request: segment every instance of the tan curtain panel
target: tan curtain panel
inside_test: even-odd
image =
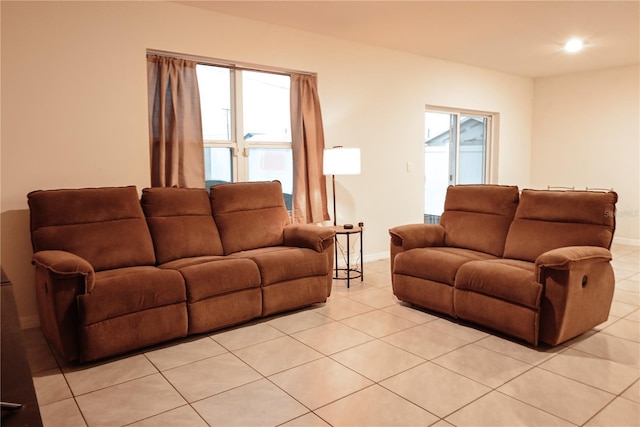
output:
[[[204,187],[204,152],[199,92],[196,73],[196,62],[187,60],[153,55],[149,55],[147,59],[148,77],[151,165],[151,186],[156,187]]]
[[[293,186],[292,218],[294,223],[316,223],[325,221],[330,219],[327,207],[326,179],[323,173],[324,136],[320,105],[317,90],[317,81],[316,76],[292,74],[290,94],[291,99],[292,147],[294,177]]]

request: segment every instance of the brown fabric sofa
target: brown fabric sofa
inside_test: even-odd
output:
[[[572,338],[607,320],[613,296],[615,282],[609,250],[615,230],[615,206],[618,195],[614,192],[525,190],[520,193],[515,186],[481,185],[460,185],[448,187],[444,211],[439,224],[411,224],[392,228],[390,248],[393,291],[400,300],[484,326],[535,345],[541,341],[554,346]]]
[[[291,225],[279,181],[224,184],[212,187],[209,194],[205,189],[145,188],[140,199],[136,187],[123,187],[34,191],[28,195],[31,218],[31,233],[36,273],[36,293],[42,331],[54,348],[67,360],[91,361],[182,337],[238,324],[252,319],[325,301],[331,293],[334,234],[332,229],[309,225]]]

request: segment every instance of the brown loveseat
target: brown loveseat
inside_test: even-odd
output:
[[[607,320],[614,292],[614,277],[609,250],[615,229],[616,192],[525,190],[521,192],[514,186],[482,185],[460,185],[448,187],[444,211],[438,224],[412,224],[392,228],[390,249],[393,291],[400,300],[481,325],[536,345],[541,341],[553,345],[566,341]]]
[[[309,225],[291,225],[279,181],[269,182],[223,184],[212,187],[209,194],[205,189],[145,188],[140,199],[135,187],[34,191],[28,195],[31,217],[31,232],[36,272],[36,293],[42,331],[54,348],[67,360],[89,361],[122,353],[169,340],[241,323],[252,319],[325,301],[331,293],[334,234],[332,229]]]

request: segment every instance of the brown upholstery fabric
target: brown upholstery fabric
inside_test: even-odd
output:
[[[154,244],[157,262],[163,264],[177,259],[211,255],[223,255],[222,245],[218,231],[212,215],[208,192],[204,189],[172,188],[158,188],[143,188],[141,201]]]
[[[518,203],[518,188],[514,186],[486,185],[458,185],[448,187],[445,202],[445,210],[441,217],[440,223],[445,229],[445,246],[466,248],[491,254],[497,256],[502,256],[506,236]]]
[[[542,285],[536,281],[535,264],[522,261],[518,264],[512,260],[490,260],[488,261],[476,261],[467,263],[461,266],[456,277],[454,299],[458,290],[474,292],[513,303],[537,310],[539,308],[542,291]],[[457,311],[459,305],[455,304]]]
[[[327,295],[326,276],[314,276],[310,277],[300,278],[265,286],[262,287],[263,295],[263,302],[262,317],[276,313],[295,309],[312,304],[326,301]]]
[[[209,297],[251,288],[258,288],[261,282],[260,273],[256,265],[253,261],[246,259],[224,259],[203,264],[193,265],[180,270],[185,280],[187,288],[187,295],[189,304]]]
[[[325,277],[330,271],[326,256],[310,249],[302,248],[286,248],[286,250],[280,251],[268,251],[254,250],[249,253],[245,252],[245,256],[250,257],[257,265],[260,271],[263,286],[290,280],[315,276],[321,276]]]
[[[245,322],[261,316],[262,308],[262,291],[258,288],[252,288],[200,300],[189,304],[189,334],[200,333],[222,328]]]
[[[183,277],[178,271],[161,269],[154,267],[131,267],[96,273],[96,283],[92,293],[78,296],[78,306],[81,324],[86,325],[140,311],[186,301],[186,295]]]
[[[90,361],[127,352],[155,344],[186,336],[187,332],[187,314],[185,303],[179,303],[136,312],[126,315],[104,320],[100,322],[79,327],[79,339],[82,349],[80,361]]]
[[[394,274],[392,282],[394,294],[399,300],[404,301],[445,314],[456,317],[453,301],[453,286],[426,279],[398,274]]]
[[[394,264],[394,274],[399,275],[406,275],[430,280],[446,284],[453,286],[458,269],[464,264],[473,260],[494,259],[491,255],[466,249],[450,248],[420,248],[402,252],[397,255]]]
[[[210,188],[210,198],[212,210],[220,235],[225,254],[231,254],[239,251],[272,246],[283,246],[283,228],[291,222],[285,206],[280,181],[270,182],[248,182],[216,185]]]
[[[153,245],[135,186],[127,187],[97,188],[58,190],[39,190],[28,194],[31,219],[31,235],[34,252],[45,250],[61,250],[73,253],[83,258],[91,264],[96,271],[132,266],[155,265],[155,257]]]
[[[617,200],[617,194],[613,192],[523,190],[517,211],[506,240],[504,256],[508,258],[533,261],[541,254],[550,250],[567,246],[595,246],[610,248],[615,228],[615,204]]]

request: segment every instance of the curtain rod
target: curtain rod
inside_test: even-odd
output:
[[[185,54],[159,50],[147,49],[147,55],[152,55],[176,58],[193,61],[204,64],[217,65],[238,69],[250,71],[266,72],[270,72],[278,74],[299,74],[312,76],[316,76],[318,74],[316,73],[283,68],[231,61],[195,55]]]

